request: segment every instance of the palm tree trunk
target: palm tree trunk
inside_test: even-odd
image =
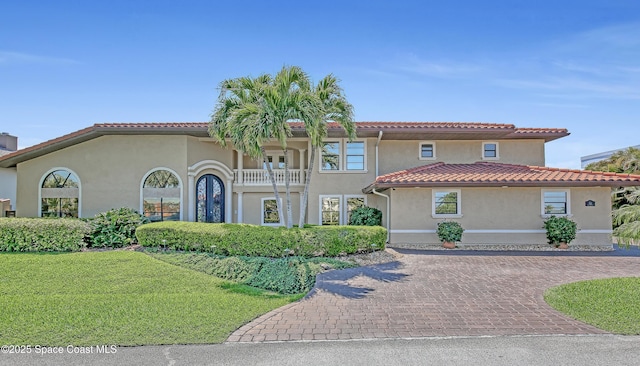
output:
[[[274,175],[271,165],[269,164],[267,155],[264,146],[261,146],[260,149],[263,157],[263,161],[267,169],[268,173],[274,192],[277,208],[278,213],[278,217],[282,220],[283,214],[281,202]]]
[[[299,226],[301,229],[304,225],[308,201],[308,196],[311,179],[312,172],[313,172],[315,157],[316,148],[312,146],[310,150],[310,160],[309,165],[307,169],[305,180],[305,185],[303,193],[300,204],[300,211]]]
[[[289,230],[293,225],[292,214],[291,202],[290,185],[290,177],[289,166],[288,155],[288,151],[285,147],[284,151],[285,173],[285,189],[286,199],[287,219],[286,226]]]

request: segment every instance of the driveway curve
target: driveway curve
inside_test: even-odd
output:
[[[350,269],[329,271],[318,276],[316,286],[306,298],[266,314],[238,329],[228,338],[227,342],[245,342],[387,338],[469,336],[580,334],[606,334],[607,332],[570,318],[552,309],[543,299],[545,289],[564,283],[599,278],[640,276],[640,257],[600,254],[558,255],[553,252],[543,254],[475,253],[452,252],[448,254],[398,249],[397,260],[390,263]]]

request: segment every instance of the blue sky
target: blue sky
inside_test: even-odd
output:
[[[547,144],[547,166],[579,168],[579,156],[640,144],[640,2],[636,0],[612,0],[376,1],[164,1],[79,1],[5,1],[0,7],[0,130],[18,136],[21,149],[100,122],[129,122],[207,121],[214,106],[218,83],[227,78],[276,72],[284,65],[300,65],[316,81],[330,72],[339,77],[359,121],[452,121],[510,123],[524,127],[566,127],[572,135]]]

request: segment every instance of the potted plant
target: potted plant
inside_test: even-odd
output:
[[[451,249],[455,248],[455,243],[461,240],[464,229],[462,227],[458,222],[450,221],[445,221],[438,223],[436,232],[444,248]]]
[[[568,249],[568,244],[576,238],[577,224],[567,217],[549,216],[544,222],[544,227],[549,244],[553,245],[557,248],[562,249]]]

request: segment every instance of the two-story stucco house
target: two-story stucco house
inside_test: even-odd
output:
[[[569,135],[566,129],[519,128],[509,124],[413,122],[357,122],[357,139],[348,142],[342,129],[330,124],[329,135],[313,169],[306,222],[313,224],[346,224],[351,210],[360,205],[376,207],[384,213],[383,222],[389,230],[391,244],[437,244],[436,225],[443,220],[458,220],[465,229],[462,244],[546,244],[542,221],[549,215],[569,215],[578,223],[579,233],[575,243],[585,245],[610,245],[611,228],[610,189],[617,186],[640,185],[640,176],[545,168],[545,143]],[[248,223],[262,225],[281,225],[275,206],[275,199],[263,162],[250,159],[232,147],[224,148],[207,135],[207,123],[100,124],[0,157],[0,167],[17,169],[17,215],[22,217],[59,216],[89,217],[112,208],[131,207],[156,220],[171,220]],[[309,157],[310,145],[302,123],[291,123],[293,135],[289,142],[288,158],[291,165],[291,188],[295,223]],[[269,162],[275,170],[278,185],[284,190],[284,152],[276,144],[267,147]]]

